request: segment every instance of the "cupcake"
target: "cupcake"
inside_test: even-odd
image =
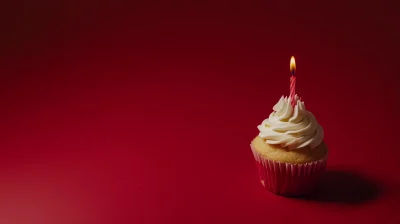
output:
[[[296,95],[293,103],[290,98],[282,96],[277,104],[273,107],[273,111],[268,118],[263,121],[258,127],[259,133],[251,143],[251,147],[258,169],[261,182],[266,189],[276,194],[286,196],[300,196],[310,193],[315,189],[317,182],[325,167],[328,154],[328,150],[323,140],[324,136],[323,128],[321,127],[312,113],[306,110],[304,102]]]

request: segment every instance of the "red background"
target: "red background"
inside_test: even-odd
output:
[[[377,223],[384,220],[388,223],[400,223],[396,210],[400,180],[398,164],[400,154],[398,149],[399,105],[399,3],[392,1],[202,1],[122,3],[91,1],[41,1],[11,1],[1,7],[0,130],[0,223],[237,223],[286,222],[317,223]],[[297,91],[325,129],[325,139],[330,149],[330,157],[326,175],[319,191],[313,196],[304,199],[282,198],[262,189],[248,143],[258,134],[256,126],[268,116],[281,95],[289,93],[289,61],[291,54],[297,58]]]

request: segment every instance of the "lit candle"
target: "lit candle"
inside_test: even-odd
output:
[[[295,91],[296,79],[295,75],[296,69],[295,59],[294,56],[292,56],[290,62],[290,70],[291,74],[290,83],[290,98],[292,107],[295,107],[296,102],[295,101]]]

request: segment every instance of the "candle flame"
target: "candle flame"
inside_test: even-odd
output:
[[[290,71],[292,75],[294,75],[296,71],[296,65],[294,56],[292,56],[290,62]]]

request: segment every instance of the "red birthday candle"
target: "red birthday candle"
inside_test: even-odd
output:
[[[290,94],[289,99],[290,97],[291,102],[290,102],[293,108],[294,108],[296,103],[295,100],[295,91],[296,79],[295,75],[296,67],[295,60],[294,56],[292,56],[290,62],[290,70],[291,74],[290,83]]]

